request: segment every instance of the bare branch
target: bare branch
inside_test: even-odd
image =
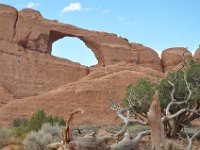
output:
[[[175,98],[174,99],[175,87],[174,83],[173,83],[170,81],[167,82],[173,87],[171,88],[173,88],[171,92],[171,101],[168,105],[166,109],[166,116],[170,116],[171,115],[170,110],[170,109],[172,106],[173,105],[178,105],[187,104],[192,94],[192,92],[190,88],[189,83],[188,84],[187,79],[185,71],[183,71],[184,75],[184,80],[189,93],[187,97],[184,101],[180,102],[177,102]],[[174,118],[173,116],[172,118]],[[181,115],[181,112],[180,113]]]
[[[185,71],[183,69],[184,75],[184,80],[186,85],[189,92],[187,99],[186,98],[185,102],[186,104],[189,100],[191,96],[192,92],[190,88],[189,84],[187,80]]]
[[[176,101],[174,97],[175,89],[175,85],[170,81],[167,82],[173,87],[171,88],[173,88],[170,95],[171,95],[171,101],[168,105],[166,109],[166,114],[167,116],[171,114],[170,111],[171,106],[175,104]]]
[[[147,125],[147,122],[141,121],[131,118],[130,117],[130,110],[122,108],[120,105],[113,101],[111,101],[112,105],[111,104],[111,109],[115,111],[118,117],[123,120],[124,124],[125,123],[123,127],[119,132],[114,135],[114,137],[118,138],[120,136],[126,133],[128,129],[130,126],[131,125],[136,124],[143,125]]]
[[[185,132],[188,140],[188,148],[186,149],[191,150],[192,150],[192,142],[195,137],[199,134],[200,134],[200,130],[197,132],[190,138],[187,132]]]
[[[139,142],[144,136],[149,135],[151,134],[151,130],[147,130],[147,131],[140,132],[134,139],[133,141],[135,142]]]
[[[199,112],[197,111],[199,110],[195,110],[187,108],[184,108],[180,110],[179,111],[172,115],[167,116],[163,116],[161,119],[163,123],[164,121],[173,119],[177,117],[183,113],[186,112],[192,112],[198,114],[200,116]]]

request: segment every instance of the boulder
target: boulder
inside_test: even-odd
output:
[[[131,43],[131,48],[133,52],[138,53],[134,55],[138,56],[134,59],[136,59],[136,63],[140,66],[146,67],[148,68],[152,68],[156,70],[162,71],[161,61],[159,57],[157,52],[150,48],[142,45],[143,44]]]
[[[186,60],[193,58],[192,57],[191,51],[190,53],[186,48],[180,47],[175,47],[173,48],[169,48],[164,50],[161,54],[162,65],[163,67],[164,72],[166,72],[172,70],[178,65],[182,62],[183,62],[183,57]]]

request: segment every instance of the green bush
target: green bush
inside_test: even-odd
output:
[[[30,120],[28,121],[27,126],[28,131],[36,131],[40,129],[43,123],[44,124],[46,122],[48,122],[48,118],[46,114],[43,110],[39,110],[37,111],[32,115]]]
[[[28,121],[25,119],[15,118],[17,119],[14,119],[13,123],[13,127],[17,127],[21,126],[26,125]]]
[[[45,112],[43,110],[39,110],[37,111],[33,114],[31,118],[28,122],[27,125],[28,131],[35,131],[39,130],[44,123],[48,122],[52,125],[57,125],[57,124],[61,126],[64,125],[65,125],[65,121],[61,118],[56,117],[49,115],[51,116],[47,116]]]
[[[23,140],[28,132],[29,132],[26,126],[20,126],[18,127],[12,128],[11,131],[11,136],[20,140]]]
[[[57,125],[53,126],[49,123],[46,123],[42,125],[41,129],[37,131],[33,131],[29,133],[26,137],[23,142],[24,148],[26,150],[47,150],[47,149],[46,145],[50,144],[50,143],[62,141],[61,140],[62,127],[61,127]]]
[[[0,148],[2,148],[4,146],[8,145],[10,140],[10,133],[9,129],[3,128],[1,129],[0,130]]]
[[[124,99],[125,100],[125,104],[128,105],[129,105],[128,102],[129,99],[132,103],[132,105],[131,105],[136,112],[140,114],[144,113],[145,117],[149,109],[151,102],[151,97],[153,96],[155,87],[155,84],[151,83],[149,80],[145,79],[140,79],[136,84],[132,85],[130,85],[127,89],[126,95]]]
[[[58,126],[62,126],[65,125],[65,121],[61,118],[52,116],[47,116],[45,112],[43,110],[39,110],[35,112],[30,119],[31,120],[26,121],[22,119],[15,119],[13,123],[14,128],[11,129],[11,136],[21,141],[26,137],[27,133],[31,132],[32,131],[38,131],[44,123],[49,123],[53,126],[58,125]]]
[[[125,98],[125,102],[127,106],[131,108],[131,110],[147,118],[147,113],[149,109],[152,97],[156,88],[159,92],[159,95],[161,106],[162,115],[165,115],[165,109],[171,100],[172,85],[169,84],[169,81],[174,84],[175,90],[173,95],[177,102],[181,102],[186,100],[189,94],[188,88],[186,84],[186,80],[192,92],[192,94],[187,103],[183,103],[180,105],[172,105],[169,110],[171,114],[174,114],[183,108],[199,109],[200,103],[200,68],[200,64],[192,60],[185,64],[183,68],[176,72],[172,72],[168,73],[166,77],[156,84],[152,83],[146,79],[142,79],[138,81],[138,83],[134,85],[130,85],[127,89],[126,97]],[[169,122],[169,121],[164,122],[164,126],[168,136],[170,137],[175,136],[181,132],[184,126],[190,125],[192,120],[199,118],[199,115],[191,112],[189,116],[187,112],[183,112],[178,116],[173,119]],[[131,105],[129,104],[131,101]]]
[[[50,115],[50,116],[47,117],[48,122],[53,126],[54,125],[65,126],[66,124],[64,120],[65,119],[59,118],[60,117]]]

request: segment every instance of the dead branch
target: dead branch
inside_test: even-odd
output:
[[[75,115],[81,113],[83,116],[84,110],[82,109],[77,109],[72,112],[70,114],[66,119],[66,126],[64,131],[62,135],[63,135],[63,145],[65,145],[70,142],[71,138],[70,126],[70,122],[72,122],[72,119],[73,121]]]
[[[111,109],[114,110],[119,118],[122,119],[125,124],[121,130],[117,133],[114,136],[118,138],[118,137],[122,135],[127,131],[130,126],[131,125],[136,124],[141,125],[145,125],[146,127],[147,123],[147,122],[142,121],[131,118],[130,117],[130,111],[129,109],[125,109],[120,106],[120,105],[113,101],[111,101]]]
[[[188,146],[187,150],[192,150],[192,142],[197,135],[200,134],[200,129],[199,131],[195,133],[192,137],[189,137],[188,132],[185,131],[188,141]]]
[[[130,133],[126,132],[123,139],[119,142],[112,145],[111,144],[111,149],[109,150],[140,150],[139,143],[144,136],[152,134],[151,133],[151,131],[149,130],[147,131],[140,132],[133,140],[132,137],[128,134]]]

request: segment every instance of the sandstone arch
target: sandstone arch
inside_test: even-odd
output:
[[[84,37],[78,36],[78,37],[71,34],[69,34],[53,30],[50,30],[49,33],[49,39],[48,43],[47,48],[48,51],[46,51],[50,54],[52,54],[52,44],[57,41],[64,38],[69,37],[76,38],[82,41],[85,45],[87,47],[92,51],[94,55],[98,62],[98,64],[102,64],[103,62],[102,63],[100,57],[101,59],[101,57],[99,53],[98,54],[96,50],[94,50],[95,48],[98,49],[94,46],[91,46],[91,44],[88,44],[90,43],[83,38]]]

